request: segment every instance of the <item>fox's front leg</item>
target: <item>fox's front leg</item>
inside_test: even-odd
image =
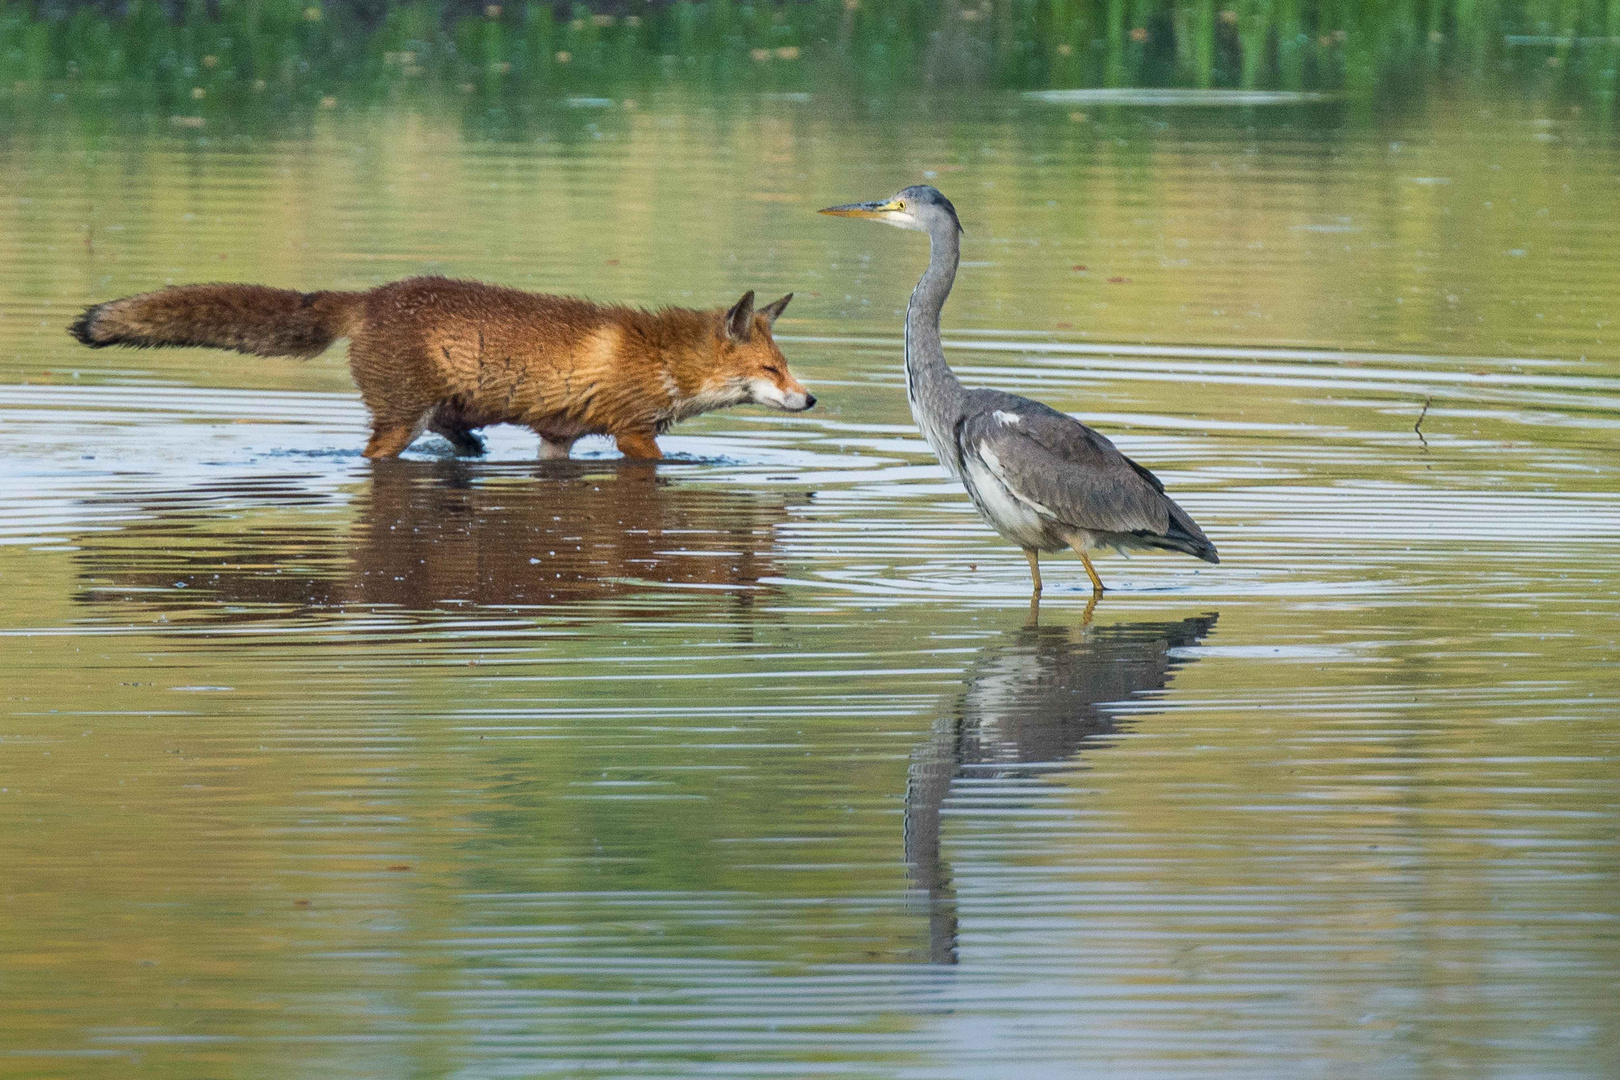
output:
[[[541,439],[539,456],[541,460],[567,460],[571,454],[571,447],[576,440],[572,438],[553,438],[542,434]]]
[[[615,438],[618,449],[628,459],[655,460],[662,458],[662,453],[651,430],[615,434]]]

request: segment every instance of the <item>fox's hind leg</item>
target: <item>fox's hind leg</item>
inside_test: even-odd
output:
[[[379,421],[374,427],[373,433],[362,455],[371,459],[394,458],[413,442],[423,429],[422,421],[402,423],[384,423]]]
[[[375,335],[362,328],[351,337],[350,368],[362,400],[372,415],[373,433],[363,453],[365,457],[375,459],[396,457],[421,434],[444,397],[444,389],[429,378],[429,369],[425,358],[412,357],[407,350],[393,349],[376,340]]]
[[[482,456],[486,449],[483,439],[473,432],[473,427],[464,412],[453,402],[447,401],[440,404],[434,411],[427,424],[427,429],[447,439],[459,456]]]
[[[395,457],[410,445],[423,431],[430,420],[433,409],[431,405],[412,410],[403,410],[396,406],[373,412],[373,433],[363,453],[365,457],[375,459]]]
[[[445,438],[451,443],[457,455],[465,457],[481,457],[487,452],[484,440],[469,428],[451,428],[439,426],[429,426],[431,430]]]
[[[629,459],[656,460],[661,458],[662,454],[652,431],[633,431],[614,435],[617,447],[624,456]]]

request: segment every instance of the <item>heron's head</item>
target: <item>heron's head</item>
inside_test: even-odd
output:
[[[867,218],[905,229],[933,233],[947,229],[960,232],[961,228],[954,206],[944,195],[932,186],[916,185],[904,189],[889,199],[871,202],[848,204],[822,209],[820,213],[838,216]]]

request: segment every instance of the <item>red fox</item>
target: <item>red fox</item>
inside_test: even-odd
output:
[[[655,437],[680,420],[735,404],[756,403],[794,412],[812,408],[816,399],[790,373],[770,330],[793,294],[755,310],[752,290],[726,311],[677,308],[647,311],[440,277],[418,277],[387,284],[365,292],[301,292],[240,283],[182,285],[90,306],[68,332],[91,347],[212,346],[260,356],[314,357],[339,337],[350,337],[350,370],[374,422],[365,457],[394,458],[426,430],[441,434],[462,454],[481,454],[484,446],[473,429],[500,422],[529,426],[541,437],[541,458],[567,458],[574,441],[590,433],[611,435],[626,458],[661,458]]]

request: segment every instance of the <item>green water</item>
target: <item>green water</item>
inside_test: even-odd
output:
[[[426,0],[323,3],[309,0],[126,1],[113,6],[70,0],[0,0],[0,119],[27,116],[64,101],[72,122],[96,127],[105,122],[108,97],[151,114],[207,124],[251,115],[271,124],[326,108],[422,101],[448,92],[479,110],[528,112],[563,95],[599,96],[671,86],[725,87],[735,92],[822,92],[856,85],[882,94],[917,88],[1222,87],[1335,90],[1363,99],[1401,94],[1434,81],[1531,85],[1612,111],[1620,62],[1620,0],[1376,0],[1254,0],[1218,5],[1212,0],[954,0],[618,0],[564,5],[547,0]]]
[[[1437,95],[1394,112],[1331,104],[1190,108],[1052,104],[1000,93],[931,100],[671,94],[552,107],[507,128],[432,109],[324,112],[292,134],[153,126],[111,110],[101,130],[30,124],[0,134],[0,1076],[1611,1076],[1620,1070],[1620,569],[1620,188],[1613,128],[1563,103]],[[496,428],[487,461],[457,462],[430,436],[399,462],[364,462],[366,424],[338,348],[309,363],[197,351],[86,351],[62,331],[83,304],[179,281],[246,280],[306,288],[358,288],[425,271],[638,303],[712,305],[795,290],[778,339],[821,405],[799,416],[743,408],[679,425],[657,467],[620,465],[606,440],[579,444],[576,463],[538,465],[531,433]],[[965,381],[1024,392],[1085,418],[1154,470],[1221,548],[1219,567],[1169,555],[1098,560],[1110,591],[1087,620],[1088,583],[1074,560],[1049,560],[1039,625],[1029,625],[1025,559],[982,525],[911,426],[899,370],[900,313],[925,256],[921,237],[812,213],[928,179],[954,198],[967,230],[945,341]]]

